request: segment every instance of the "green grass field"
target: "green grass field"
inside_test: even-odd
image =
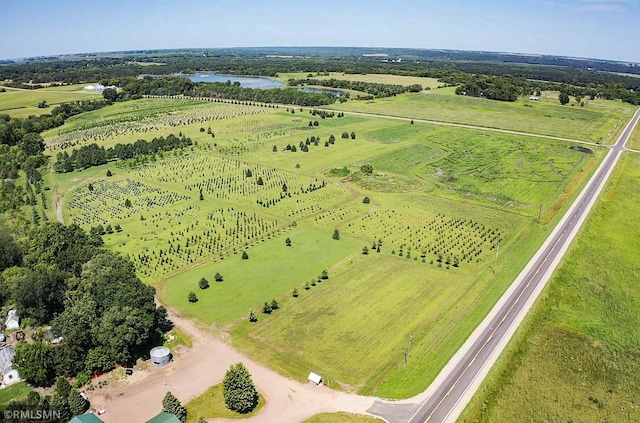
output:
[[[418,77],[396,75],[380,74],[348,74],[331,72],[329,76],[324,75],[318,76],[315,74],[309,78],[322,80],[333,79],[374,83],[384,84],[401,85],[405,86],[417,84],[422,85],[423,89],[434,89],[444,85],[434,78]],[[298,72],[296,73],[279,73],[277,79],[285,83],[290,79],[306,79],[310,73]]]
[[[173,99],[146,99],[107,107],[65,124],[47,139],[68,136],[67,150],[93,141],[106,146],[181,131],[199,144],[193,148],[167,153],[148,163],[112,163],[85,171],[50,175],[53,196],[63,199],[65,221],[85,227],[121,228],[103,236],[107,247],[131,257],[142,280],[157,287],[160,300],[179,310],[181,314],[230,331],[233,343],[254,358],[300,381],[312,370],[320,372],[332,387],[393,398],[407,397],[422,391],[476,326],[547,235],[547,223],[555,222],[603,157],[599,150],[590,156],[571,150],[567,142],[359,116],[320,119],[306,111],[230,105]],[[262,314],[262,304],[275,298],[281,307],[269,315]],[[331,169],[351,170],[351,176],[330,177]],[[359,168],[369,162],[375,167],[372,175],[363,175]],[[450,107],[462,107],[471,99],[455,98]],[[410,334],[413,338],[408,365],[404,355]],[[211,287],[202,291],[197,284],[204,276]],[[258,323],[248,322],[249,309],[256,311]],[[495,108],[506,114],[513,105],[500,105]],[[198,302],[187,301],[190,290],[197,294]],[[357,134],[356,139],[342,139],[342,132]],[[398,101],[410,104],[412,96],[398,96]],[[340,241],[331,239],[335,228],[340,229]],[[330,279],[316,282],[326,268]],[[298,152],[287,151],[287,145],[297,146]],[[225,281],[214,282],[216,271]],[[106,178],[107,168],[115,174]],[[300,297],[291,296],[296,287]],[[317,119],[319,126],[307,125]]]
[[[532,102],[525,98],[512,103],[437,93],[431,94],[418,93],[367,101],[353,101],[329,107],[333,109],[438,121],[495,128],[606,143],[615,141],[611,134],[621,122],[621,118],[628,119],[635,110],[632,106],[627,107],[618,102],[600,102],[582,107],[561,106],[551,102]]]
[[[640,298],[637,276],[640,272],[636,251],[640,228],[628,214],[639,200],[640,156],[627,154],[620,162],[601,198],[595,205],[590,217],[529,317],[460,420],[468,422],[490,422],[523,421],[537,422],[560,421],[589,422],[596,421],[623,422],[640,421],[640,354],[638,348],[640,337],[640,315],[637,308]]]
[[[380,422],[383,420],[370,416],[356,414],[344,413],[322,413],[314,416],[304,421],[303,423],[373,423]]]
[[[208,419],[218,418],[233,419],[238,419],[249,418],[260,412],[265,403],[264,398],[259,394],[258,406],[250,413],[241,414],[226,408],[223,391],[223,385],[219,384],[210,388],[203,394],[185,404],[187,411],[187,423],[197,423],[201,417]]]
[[[216,323],[225,325],[248,316],[250,308],[259,313],[265,301],[287,298],[296,285],[302,290],[304,283],[319,276],[323,270],[331,268],[343,259],[359,252],[362,247],[361,242],[343,237],[340,241],[333,241],[330,233],[298,225],[294,228],[245,250],[250,258],[244,261],[239,251],[220,260],[212,261],[175,277],[160,285],[158,292],[160,299],[179,309],[182,315],[197,318],[206,324]],[[210,287],[205,290],[198,289],[198,283],[203,276],[209,281]],[[198,302],[192,304],[187,301],[187,294],[190,290],[198,295]],[[224,282],[215,282],[214,277],[217,272],[224,277]],[[285,245],[286,238],[290,238],[293,243],[289,248]]]
[[[0,114],[6,114],[16,118],[25,118],[31,115],[40,115],[50,113],[51,109],[62,103],[82,100],[97,99],[102,98],[102,94],[89,91],[83,89],[84,85],[70,85],[68,86],[43,88],[35,90],[22,90],[5,87],[6,92],[0,93]],[[45,99],[49,107],[47,108],[38,108],[37,105]]]
[[[635,149],[640,149],[640,130],[636,129],[632,133],[627,143],[627,147]]]
[[[33,390],[26,383],[22,382],[10,386],[0,390],[0,406],[4,406],[8,405],[11,401],[20,401],[26,399],[28,394]]]

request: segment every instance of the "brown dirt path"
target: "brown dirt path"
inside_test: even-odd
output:
[[[192,339],[192,348],[176,354],[173,362],[162,368],[151,367],[147,370],[139,371],[135,370],[133,377],[122,381],[110,380],[108,387],[88,393],[92,408],[96,410],[104,408],[108,412],[99,417],[107,423],[136,422],[144,422],[161,411],[161,401],[167,391],[171,391],[183,404],[203,393],[210,387],[221,382],[227,369],[236,362],[243,362],[252,375],[256,388],[265,397],[266,403],[262,411],[255,416],[244,421],[255,423],[289,422],[296,423],[321,412],[345,411],[364,414],[374,402],[376,398],[338,392],[325,387],[317,387],[288,379],[239,353],[229,345],[217,339],[211,331],[170,311],[170,317],[176,327],[187,333]],[[238,420],[214,419],[215,422],[231,421],[238,422]]]

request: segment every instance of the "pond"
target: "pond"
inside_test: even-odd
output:
[[[223,82],[232,81],[230,83],[239,82],[242,88],[259,88],[263,89],[276,88],[282,87],[286,84],[268,78],[262,77],[234,76],[236,75],[219,75],[215,73],[198,73],[194,75],[178,75],[181,77],[185,77],[194,82]]]
[[[343,95],[343,92],[334,90],[330,90],[311,88],[305,87],[303,88],[298,88],[299,91],[313,93],[317,93],[321,94],[326,93],[339,97]]]

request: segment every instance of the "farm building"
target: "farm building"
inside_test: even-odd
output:
[[[2,373],[2,383],[6,386],[20,382],[21,380],[17,370],[12,367],[12,361],[15,354],[15,350],[10,347],[6,346],[0,349],[0,373]]]
[[[97,84],[93,85],[89,85],[84,87],[84,89],[101,93],[102,92],[106,89],[108,88],[113,89],[117,89],[117,87],[115,86],[105,86],[100,84]]]
[[[320,386],[323,384],[323,380],[321,376],[312,372],[310,372],[308,377],[308,381],[315,384],[316,386]]]
[[[163,366],[167,364],[171,361],[171,354],[169,348],[163,346],[153,347],[150,352],[150,356],[152,361],[155,366]]]
[[[19,329],[19,317],[16,310],[15,309],[13,310],[9,310],[8,313],[7,319],[5,323],[6,329],[8,330]]]
[[[86,414],[80,415],[73,418],[69,423],[103,423],[103,420],[102,420],[94,414],[92,413],[88,413]]]
[[[146,422],[147,423],[180,423],[180,420],[173,414],[165,412],[162,412]]]

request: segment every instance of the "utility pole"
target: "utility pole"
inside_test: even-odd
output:
[[[410,350],[412,339],[412,334],[410,334],[409,337],[408,345],[407,350],[405,354],[405,363],[407,366],[409,359]]]
[[[543,204],[541,203],[539,211],[538,219],[537,220],[539,225],[540,222],[542,210]]]

